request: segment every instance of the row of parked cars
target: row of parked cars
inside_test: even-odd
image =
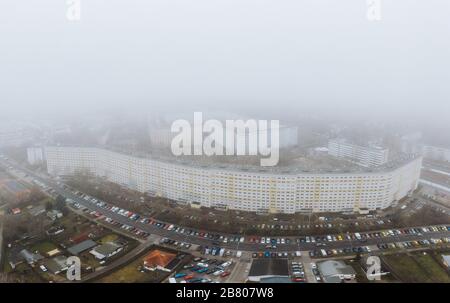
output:
[[[423,234],[431,232],[443,232],[450,231],[450,226],[431,226],[427,227],[408,228],[400,229],[393,229],[384,231],[374,232],[369,232],[361,233],[357,232],[349,234],[332,235],[320,236],[307,236],[298,238],[297,241],[299,243],[318,243],[339,241],[348,240],[359,241],[363,242],[369,239],[375,239],[398,236],[403,235],[416,235],[420,236]]]
[[[105,215],[101,212],[96,210],[92,210],[71,199],[67,199],[66,201],[75,208],[87,213],[94,218],[101,220],[103,220],[107,223],[120,228],[128,232],[133,234],[137,237],[144,239],[146,239],[150,234],[134,226],[116,221],[109,217]],[[127,217],[132,220],[139,220],[139,215],[133,213],[119,208],[119,207],[114,206],[83,193],[73,190],[73,193],[82,198],[88,202],[94,204],[98,207],[103,209],[112,211],[121,215]],[[64,189],[69,189],[67,185],[65,185]]]
[[[410,241],[399,242],[389,243],[381,243],[377,245],[380,250],[393,249],[403,249],[414,248],[418,248],[426,246],[443,244],[446,243],[450,243],[450,238],[448,237],[444,237],[442,238],[433,238],[429,240],[425,239],[424,240]]]
[[[212,278],[224,278],[230,275],[231,271],[230,272],[229,268],[232,264],[231,260],[225,262],[221,260],[211,259],[196,257],[193,262],[184,266],[182,271],[176,273],[173,277],[176,282],[176,279],[181,280],[180,282],[191,283],[204,283],[213,282]]]
[[[291,264],[290,268],[291,272],[291,278],[293,282],[306,282],[303,264],[300,262],[292,261]]]
[[[255,258],[282,258],[297,257],[301,257],[301,253],[300,251],[290,252],[274,252],[267,251],[263,252],[256,252],[252,254],[252,257]]]
[[[189,243],[178,241],[173,240],[168,238],[161,238],[160,240],[160,244],[162,244],[174,246],[181,248],[188,249],[191,247],[191,244]]]
[[[359,246],[357,247],[350,247],[339,249],[319,249],[311,250],[309,253],[311,257],[327,257],[340,255],[345,254],[367,253],[368,253],[372,252],[371,251],[370,247],[366,246]]]
[[[317,267],[316,263],[311,263],[311,270],[317,282],[321,282],[322,280],[320,273]]]
[[[307,236],[296,238],[297,239],[278,237],[248,237],[247,239],[250,243],[261,244],[266,244],[266,249],[277,248],[277,245],[288,245],[295,241],[298,243],[316,243],[316,246],[322,246],[325,242],[329,242],[349,240],[364,242],[368,239],[374,239],[404,235],[416,235],[420,236],[425,233],[450,231],[450,226],[431,226],[427,227],[420,227],[412,228],[394,229],[376,232],[353,233],[333,235],[313,236]],[[161,222],[151,218],[146,218],[125,209],[110,205],[105,202],[97,200],[97,199],[75,191],[76,194],[99,207],[109,210],[134,221],[138,221],[144,224],[151,224],[159,228],[166,229],[173,232],[208,239],[213,241],[213,245],[218,245],[221,243],[243,243],[246,239],[242,236],[234,235],[228,236],[215,233],[200,231],[193,229],[180,227],[169,223]],[[338,250],[326,250],[326,255],[337,255],[343,253],[364,252],[370,249],[366,246],[356,247]],[[129,225],[123,224],[121,227],[128,231],[133,232],[139,236],[149,236],[146,233]],[[102,215],[96,211],[91,214],[96,217],[101,217]],[[108,223],[115,223],[111,218],[104,218]],[[318,255],[325,255],[318,248]],[[267,251],[262,254],[267,257]],[[272,252],[268,254],[272,257]]]

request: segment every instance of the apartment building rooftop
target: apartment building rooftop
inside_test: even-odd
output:
[[[271,167],[264,167],[257,165],[238,163],[240,164],[224,163],[211,161],[205,156],[176,157],[171,155],[154,154],[147,152],[135,151],[113,148],[97,147],[101,149],[135,157],[148,159],[156,161],[160,161],[172,164],[185,165],[191,167],[197,167],[200,169],[215,169],[237,171],[253,173],[292,174],[321,174],[370,173],[392,171],[422,156],[415,154],[399,154],[393,159],[382,165],[374,167],[363,167],[344,159],[340,159],[327,155],[316,155],[300,156],[289,160],[279,165]],[[71,146],[74,147],[84,147],[82,146]]]

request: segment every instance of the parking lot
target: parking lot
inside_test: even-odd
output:
[[[226,282],[232,271],[234,267],[234,264],[232,260],[227,260],[212,258],[207,258],[195,257],[192,263],[186,265],[179,271],[173,274],[171,282],[174,283],[201,283],[222,282]]]

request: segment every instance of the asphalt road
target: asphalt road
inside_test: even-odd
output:
[[[200,237],[178,233],[147,224],[135,221],[106,209],[100,207],[83,199],[58,185],[51,178],[41,176],[13,162],[0,159],[0,164],[12,167],[25,173],[46,185],[54,189],[57,193],[78,203],[93,211],[97,211],[119,223],[129,225],[149,233],[179,241],[204,246],[219,246],[227,249],[254,252],[268,251],[265,244],[243,242],[245,243],[220,243],[220,245],[212,244],[217,241]],[[290,244],[277,244],[277,248],[269,250],[272,252],[281,252],[308,251],[318,249],[339,249],[364,246],[376,245],[382,243],[387,243],[409,241],[415,241],[436,238],[448,237],[450,232],[431,232],[420,235],[409,235],[405,234],[389,237],[385,237],[373,239],[368,239],[363,242],[359,241],[347,240],[331,242],[323,242],[323,246],[317,247],[315,243],[297,243],[293,240]]]

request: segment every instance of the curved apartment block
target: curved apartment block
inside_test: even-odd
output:
[[[379,168],[359,171],[339,172],[288,170],[255,170],[224,166],[199,166],[133,156],[99,148],[83,147],[46,147],[46,154],[48,172],[53,175],[70,175],[82,170],[87,170],[108,180],[136,190],[194,205],[200,206],[261,212],[287,213],[304,212],[344,212],[383,209],[406,196],[417,187],[420,173],[422,157],[410,156],[397,162]]]

